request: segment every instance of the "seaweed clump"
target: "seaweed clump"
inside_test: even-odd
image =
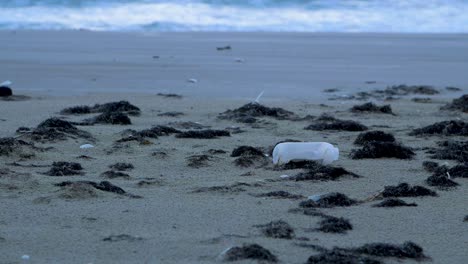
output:
[[[334,263],[341,264],[381,264],[382,262],[378,260],[357,254],[347,252],[343,252],[339,250],[327,250],[317,255],[310,256],[305,264],[330,264]]]
[[[122,125],[130,125],[132,124],[130,119],[127,114],[120,112],[105,112],[93,118],[85,120],[86,121],[82,124],[85,125],[103,124]]]
[[[467,113],[468,111],[468,94],[464,94],[466,95],[462,95],[460,98],[454,99],[453,99],[452,103],[450,103],[440,108],[443,110],[456,110],[461,111]]]
[[[400,199],[392,198],[388,198],[390,199],[386,199],[381,202],[377,204],[373,205],[373,207],[414,207],[418,205],[415,203],[408,203]]]
[[[277,220],[279,221],[273,221],[267,224],[263,225],[258,225],[255,227],[261,228],[261,232],[267,237],[285,239],[290,239],[294,238],[295,235],[294,230],[288,223],[282,220]]]
[[[468,136],[468,123],[462,121],[454,120],[444,121],[440,122],[427,126],[421,128],[415,129],[409,135],[443,135],[447,136],[454,135],[464,136]]]
[[[34,156],[35,156],[34,151],[40,149],[36,147],[31,143],[30,143],[10,137],[5,137],[7,138],[0,138],[0,156],[18,156],[22,158],[30,158]]]
[[[34,130],[30,133],[31,139],[42,142],[62,140],[66,140],[68,138],[82,138],[92,140],[93,138],[90,133],[79,129],[70,122],[56,118],[50,118],[40,123]]]
[[[402,183],[396,186],[385,186],[383,192],[382,190],[381,196],[385,198],[390,197],[409,197],[430,196],[437,196],[437,193],[429,189],[422,186],[411,186],[407,183]]]
[[[63,109],[60,113],[63,114],[80,114],[103,113],[115,113],[119,112],[122,113],[126,113],[129,115],[133,115],[135,116],[140,115],[141,112],[139,108],[133,105],[127,101],[119,101],[117,102],[113,102],[102,104],[96,104],[93,106],[77,106]]]
[[[81,175],[84,173],[80,172],[83,170],[81,164],[73,162],[66,162],[62,161],[60,162],[53,162],[52,167],[50,170],[44,173],[45,175],[54,176],[66,176],[77,175]]]
[[[415,155],[411,148],[402,145],[398,143],[392,142],[385,142],[373,141],[364,145],[361,149],[353,150],[350,155],[352,159],[366,159],[387,158],[410,159]]]
[[[354,205],[358,203],[359,202],[353,199],[352,199],[341,193],[333,192],[334,193],[330,193],[321,195],[311,196],[308,200],[300,202],[299,206],[303,208],[330,208],[339,206],[341,207],[345,207]]]
[[[353,228],[351,223],[346,219],[341,217],[325,216],[324,215],[324,219],[322,219],[319,223],[319,227],[315,230],[328,233],[345,233]]]
[[[304,129],[309,130],[321,131],[326,130],[352,131],[364,131],[368,130],[367,126],[355,121],[351,120],[343,120],[339,119],[326,115],[322,115],[314,121],[314,123],[304,128]]]
[[[145,141],[147,137],[148,138],[152,138],[156,139],[160,136],[167,136],[173,134],[181,133],[182,132],[172,127],[160,125],[153,127],[149,129],[145,129],[140,131],[130,130],[126,130],[126,131],[129,135],[117,140],[118,143],[133,141],[137,141],[141,143]]]
[[[260,261],[271,262],[275,263],[278,262],[278,258],[274,255],[268,250],[257,244],[245,244],[240,247],[232,247],[227,250],[223,253],[223,260],[228,261],[235,261],[248,259],[252,259]]]
[[[437,143],[440,148],[434,148],[429,150],[428,153],[433,154],[429,157],[436,159],[440,159],[455,160],[461,162],[468,162],[468,142],[450,141],[445,141]]]
[[[134,168],[133,164],[129,163],[118,162],[118,163],[113,164],[109,166],[109,168],[114,169],[120,171],[125,171],[134,169]]]
[[[367,131],[369,132],[364,132],[358,135],[358,136],[354,142],[354,144],[359,145],[365,145],[365,144],[377,141],[378,142],[395,142],[395,138],[392,134],[381,131]]]
[[[203,154],[201,155],[193,155],[189,157],[187,157],[187,166],[195,168],[208,167],[209,167],[208,161],[212,160],[213,158],[214,157],[207,155]]]
[[[253,196],[260,197],[271,197],[281,199],[298,199],[305,198],[301,195],[292,194],[286,191],[271,191],[273,192],[269,192],[255,195]]]
[[[300,166],[297,164],[304,165],[301,167],[305,168],[305,171],[298,174],[294,176],[287,178],[295,181],[335,181],[347,175],[355,178],[359,178],[360,176],[354,173],[350,172],[345,169],[341,167],[335,167],[327,165],[323,165],[313,161],[303,162],[297,162],[291,161],[284,165],[282,165],[286,168],[297,168]]]
[[[223,130],[214,130],[209,129],[205,130],[191,130],[182,132],[177,134],[176,137],[179,138],[186,138],[205,139],[211,139],[221,137],[229,137],[230,135],[231,134],[227,131]]]
[[[267,160],[265,156],[261,150],[257,148],[249,146],[241,146],[234,149],[231,154],[231,157],[237,157],[237,158],[234,162],[235,165],[241,167],[261,166],[266,164]]]
[[[66,181],[58,183],[54,186],[63,187],[73,186],[77,184],[82,185],[87,185],[102,191],[115,193],[121,195],[127,195],[134,198],[139,198],[138,196],[127,194],[127,192],[121,188],[113,184],[108,181],[102,181],[98,183],[97,182],[89,181]]]
[[[366,112],[379,113],[395,115],[392,111],[392,109],[390,105],[377,106],[377,105],[371,102],[366,103],[361,105],[356,105],[351,108],[351,112],[359,113],[362,112]]]
[[[101,177],[104,177],[110,179],[121,178],[126,179],[130,179],[130,175],[127,174],[122,172],[112,171],[114,170],[108,170],[110,171],[106,171],[101,174]]]
[[[228,110],[220,114],[219,114],[218,118],[223,119],[235,120],[235,121],[243,123],[252,123],[256,122],[256,117],[271,117],[280,120],[290,120],[298,117],[292,112],[281,108],[270,108],[254,102],[255,103],[249,103],[239,108],[232,110]]]

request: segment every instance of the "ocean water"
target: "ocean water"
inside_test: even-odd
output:
[[[468,0],[266,0],[101,0],[0,0],[0,29],[84,29],[100,31],[284,31],[307,32],[390,32],[423,33],[468,33]]]

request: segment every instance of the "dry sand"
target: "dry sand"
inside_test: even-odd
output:
[[[142,51],[131,52],[132,45],[109,55],[108,47],[123,47],[112,41],[127,35],[110,34],[108,41],[101,35],[87,32],[63,33],[62,40],[47,38],[47,34],[57,37],[60,33],[19,32],[14,36],[33,39],[38,42],[2,42],[2,69],[21,89],[16,91],[32,97],[24,101],[0,101],[0,137],[16,136],[15,131],[18,127],[34,127],[49,117],[58,116],[71,121],[82,121],[85,116],[63,116],[58,113],[65,107],[126,100],[141,108],[141,116],[131,118],[133,124],[128,126],[112,125],[79,126],[97,138],[95,142],[77,139],[35,145],[52,148],[29,159],[22,159],[16,156],[0,156],[0,169],[11,171],[0,175],[0,247],[1,263],[216,263],[225,249],[245,243],[257,243],[271,251],[283,263],[303,263],[318,251],[295,245],[302,242],[327,247],[354,247],[373,242],[400,243],[411,240],[421,246],[434,263],[462,263],[468,259],[468,230],[466,221],[468,184],[465,179],[455,179],[461,185],[450,191],[437,190],[439,197],[403,198],[406,202],[416,202],[418,207],[374,208],[375,201],[354,206],[320,209],[324,213],[349,219],[354,228],[345,234],[331,234],[307,230],[317,227],[320,217],[289,213],[289,209],[297,208],[301,200],[262,198],[251,195],[281,190],[305,196],[337,191],[356,199],[363,200],[382,190],[384,186],[404,182],[426,186],[424,180],[431,174],[422,169],[422,162],[429,159],[425,149],[448,137],[421,137],[407,136],[411,129],[450,119],[468,120],[466,114],[438,110],[454,93],[445,92],[430,103],[415,103],[406,98],[390,102],[396,115],[352,113],[348,111],[357,101],[325,101],[325,106],[305,92],[302,99],[281,99],[282,92],[274,92],[260,101],[264,105],[284,108],[302,116],[329,113],[339,118],[359,121],[373,129],[380,129],[394,134],[398,141],[415,149],[417,156],[413,160],[383,159],[351,160],[348,155],[356,146],[351,144],[360,132],[315,131],[304,130],[310,121],[277,120],[265,117],[259,127],[216,118],[219,113],[239,107],[249,102],[248,97],[267,87],[272,87],[280,77],[272,75],[271,69],[257,74],[245,64],[246,72],[217,64],[206,68],[197,66],[219,61],[219,54],[214,48],[225,35],[196,35],[195,39],[203,39],[206,50],[201,55],[193,54],[192,45],[182,45],[177,48],[194,57],[187,58],[176,57],[174,62],[165,62],[167,72],[154,71],[154,76],[146,69],[147,63],[127,62],[114,67],[102,62],[118,55],[135,61]],[[363,176],[359,179],[345,178],[338,181],[278,181],[283,174],[294,175],[302,170],[274,171],[271,166],[244,168],[236,167],[230,153],[236,146],[249,145],[265,149],[284,139],[330,142],[340,148],[340,161],[333,164]],[[187,139],[165,136],[148,140],[149,144],[127,143],[118,148],[113,147],[124,129],[140,130],[175,121],[199,122],[214,129],[238,126],[245,132],[215,139]],[[65,190],[52,184],[64,181],[85,180],[97,181],[108,180],[99,175],[116,162],[131,162],[135,168],[129,171],[130,179],[110,179],[112,183],[141,199],[90,189]],[[55,161],[72,161],[81,163],[85,175],[56,177],[42,175],[50,167],[22,167],[10,165],[13,161],[25,165],[49,165]],[[282,219],[295,228],[296,238],[292,240],[267,238],[255,226]],[[60,43],[70,37],[79,38],[102,37],[101,52],[87,54],[85,47],[64,47]],[[437,78],[428,71],[426,83],[438,85],[464,85],[467,80],[447,68],[445,78]],[[187,156],[206,154],[209,149],[222,149],[226,154],[213,154],[206,167],[195,168],[187,166]],[[241,98],[228,98],[229,92],[208,95],[214,86],[234,88],[229,79],[244,79],[238,91]],[[193,192],[200,187],[229,186],[240,182],[249,184],[237,192]],[[187,78],[203,79],[200,74],[189,74],[187,68],[197,71],[205,70],[205,77],[214,75],[209,87],[184,83]],[[230,41],[222,42],[233,46],[233,53],[244,42],[243,49],[254,55],[267,48],[254,45],[251,51],[243,35],[235,45]],[[182,83],[173,90],[184,95],[182,99],[159,97],[156,92],[169,92],[176,81]],[[90,90],[100,87],[99,93],[91,93],[85,88],[77,95],[67,95],[61,84],[71,89],[88,85]],[[384,84],[408,81],[391,74],[378,81],[375,87],[384,88]],[[374,78],[374,72],[360,78],[350,78],[351,86]],[[181,117],[162,117],[157,114],[170,111],[184,112]],[[134,82],[140,93],[123,93],[124,88]],[[268,78],[272,81],[263,87],[248,88],[250,81],[257,84]],[[385,263],[416,263],[415,261],[384,258]],[[173,38],[173,43],[189,39],[190,34],[180,34]],[[112,235],[129,235],[118,241],[105,241]],[[91,142],[96,148],[84,150],[78,146]],[[260,61],[268,67],[273,67],[260,52]],[[284,82],[294,85],[294,75]],[[279,72],[284,70],[281,65],[273,63]],[[255,61],[255,57],[246,56],[245,61]],[[77,159],[82,154],[94,159]],[[22,255],[30,255],[30,260],[21,260]],[[139,186],[140,181],[148,181],[149,185]],[[308,42],[304,39],[304,49],[309,50]],[[87,78],[98,78],[95,85]],[[143,56],[151,60],[152,51]],[[456,59],[445,56],[443,60],[452,61]],[[69,54],[74,54],[72,62],[68,61]],[[281,44],[271,42],[278,50]],[[53,50],[57,50],[53,56],[46,55]],[[154,55],[169,56],[156,51]],[[12,32],[0,32],[3,37]],[[347,78],[341,78],[339,82],[346,83]],[[202,86],[200,94],[193,92]],[[208,53],[217,58],[204,57]],[[252,36],[247,42],[256,42]],[[321,42],[327,38],[320,34]],[[159,88],[149,89],[157,83]],[[321,93],[322,99],[330,95]],[[68,51],[60,56],[60,50]],[[446,161],[452,166],[456,162]],[[165,77],[166,83],[158,78]]]

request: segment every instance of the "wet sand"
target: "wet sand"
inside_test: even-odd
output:
[[[305,88],[316,77],[304,78],[295,84],[293,75],[289,80],[271,74],[273,70],[294,72],[310,61],[299,56],[292,59],[297,68],[288,68],[262,53],[266,48],[249,49],[256,38],[228,38],[224,35],[195,34],[192,44],[205,50],[198,54],[191,45],[174,46],[174,61],[169,63],[168,44],[188,39],[192,35],[176,34],[163,50],[158,45],[158,35],[135,38],[146,45],[147,50],[132,51],[132,45],[124,47],[114,39],[126,39],[124,34],[79,32],[64,32],[62,40],[52,39],[61,33],[17,32],[15,36],[35,39],[37,44],[18,42],[2,43],[2,69],[14,83],[15,93],[31,96],[30,100],[0,101],[0,137],[17,137],[46,150],[33,150],[35,157],[21,158],[15,150],[11,156],[0,155],[0,184],[2,209],[0,216],[0,263],[215,263],[221,261],[221,253],[231,247],[256,243],[269,250],[283,263],[305,263],[310,256],[318,254],[317,250],[297,246],[303,243],[329,248],[338,247],[349,248],[377,242],[399,244],[409,240],[422,247],[432,263],[462,263],[467,258],[468,230],[464,218],[468,213],[466,209],[467,178],[455,178],[458,187],[446,190],[428,186],[424,180],[432,174],[422,168],[423,161],[432,160],[451,167],[459,163],[452,160],[436,160],[429,158],[428,148],[437,147],[436,142],[448,139],[465,140],[465,136],[409,136],[410,130],[445,120],[467,120],[467,113],[442,111],[440,107],[467,90],[449,92],[443,87],[465,85],[457,71],[466,63],[447,55],[430,67],[454,66],[440,78],[429,70],[405,77],[379,69],[380,75],[374,72],[359,77],[348,71],[346,77],[328,78],[334,82],[319,82],[309,98]],[[328,113],[339,119],[359,121],[371,130],[382,130],[393,134],[399,143],[414,149],[414,159],[403,160],[392,158],[354,160],[348,155],[359,147],[353,144],[360,131],[319,131],[303,130],[312,120],[293,121],[261,117],[252,125],[218,118],[218,114],[250,102],[266,87],[275,87],[259,100],[264,106],[285,108],[301,117]],[[275,143],[287,139],[330,142],[340,149],[340,160],[332,164],[362,176],[361,178],[345,177],[336,181],[301,181],[281,180],[280,175],[296,175],[304,170],[274,170],[269,156],[264,159],[268,162],[245,168],[234,165],[237,158],[229,156],[236,147],[246,145],[260,148],[265,154]],[[77,122],[96,115],[62,115],[59,111],[70,106],[100,104],[124,99],[141,109],[141,116],[130,116],[132,125],[99,124],[77,127],[91,134],[96,140],[78,138],[52,142],[38,142],[14,132],[20,127],[33,128],[51,116]],[[416,96],[433,98],[428,104],[410,101],[412,95],[391,101],[374,100],[379,105],[390,104],[395,115],[349,112],[352,106],[366,101],[344,100],[316,100],[351,93],[346,89],[333,93],[321,93],[321,89],[343,85],[350,88],[367,80],[378,80],[361,90],[382,89],[388,84],[411,82],[434,84],[441,94]],[[342,235],[315,231],[322,217],[289,212],[306,199],[283,199],[255,196],[272,191],[284,191],[305,197],[332,192],[339,192],[362,202],[354,206],[316,209],[321,213],[348,219],[353,228]],[[212,129],[240,128],[243,132],[212,139],[179,138],[173,135],[117,144],[124,130],[131,129],[139,131],[157,125],[177,126],[180,121],[198,122]],[[438,197],[400,198],[418,207],[377,208],[372,206],[381,200],[367,201],[386,186],[405,182],[437,191]],[[295,229],[294,239],[267,238],[256,226],[283,219]],[[68,188],[53,185],[62,181],[108,181],[126,191],[126,195],[85,187]],[[56,161],[79,162],[83,168],[81,176],[44,176]],[[130,177],[110,179],[100,175],[117,162],[132,163],[135,169],[125,171]],[[277,87],[289,83],[303,98],[281,98],[283,91]],[[90,46],[68,47],[59,43],[70,36]],[[207,155],[208,159],[199,166],[190,166],[190,156]],[[386,263],[417,263],[412,259],[376,258]],[[174,92],[184,96],[180,99],[157,96],[158,92]],[[232,52],[215,50],[223,44],[233,46]],[[183,112],[179,117],[160,116],[166,112]],[[454,37],[443,41],[457,47],[460,43]],[[232,98],[225,88],[239,88]],[[79,149],[86,142],[95,145],[90,149]],[[238,56],[246,59],[242,65],[232,59]],[[304,52],[314,50],[304,41]],[[189,78],[198,78],[197,84],[185,82]],[[136,87],[136,92],[123,91],[128,86]],[[115,57],[122,58],[116,66],[111,66]],[[280,43],[272,42],[271,46],[281,49]],[[63,86],[78,90],[71,94]],[[105,46],[118,47],[110,52]],[[238,48],[247,53],[236,54]],[[192,53],[190,58],[178,56]],[[99,47],[93,46],[100,37]],[[2,36],[14,33],[2,31]],[[293,35],[297,41],[303,36]],[[92,159],[76,158],[83,155]],[[240,263],[256,263],[248,260]],[[29,260],[21,259],[28,254]]]

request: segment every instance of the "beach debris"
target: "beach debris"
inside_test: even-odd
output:
[[[330,233],[345,233],[353,228],[350,222],[346,219],[341,217],[327,216],[324,215],[322,220],[319,223],[319,227],[314,230],[316,230],[321,232]]]
[[[94,140],[91,134],[85,131],[79,129],[70,122],[57,118],[50,118],[40,123],[31,133],[23,134],[26,135],[30,135],[31,139],[36,141],[43,142],[53,142],[61,140],[65,140],[68,138],[83,138],[89,140]]]
[[[234,61],[240,63],[241,63],[245,62],[245,59],[241,58],[235,58]]]
[[[253,102],[254,103],[259,104],[260,103],[260,99],[263,95],[265,91],[264,90],[261,92],[260,93]]]
[[[80,114],[103,113],[124,113],[133,116],[137,116],[141,114],[141,110],[127,101],[120,101],[116,102],[111,102],[103,104],[96,104],[93,106],[76,106],[63,109],[60,113],[65,115],[72,114]]]
[[[178,94],[170,93],[158,93],[157,96],[168,98],[180,99],[184,97],[183,96]]]
[[[360,178],[360,176],[354,173],[350,172],[345,169],[341,167],[334,167],[327,165],[322,165],[318,163],[314,162],[308,162],[306,166],[304,166],[305,170],[302,172],[296,175],[288,177],[289,180],[298,181],[334,181],[338,180],[344,176],[350,176],[354,178]],[[288,164],[296,164],[292,161],[290,163],[283,165],[287,168]]]
[[[278,258],[274,255],[268,250],[257,244],[245,244],[242,246],[238,247],[231,247],[225,250],[221,254],[221,256],[224,261],[236,261],[240,260],[251,259],[261,261],[274,263],[278,262]]]
[[[217,47],[216,49],[219,51],[231,50],[232,49],[230,45],[226,45],[228,46]]]
[[[342,207],[350,206],[354,205],[358,203],[358,201],[351,199],[345,195],[341,193],[335,192],[331,192],[333,193],[321,194],[317,195],[309,196],[307,200],[300,202],[299,206],[303,208],[330,208],[339,206]]]
[[[388,158],[407,159],[411,159],[415,154],[411,148],[407,147],[395,142],[385,142],[373,141],[364,145],[361,149],[353,150],[351,151],[350,156],[353,159],[367,159]]]
[[[117,242],[124,241],[131,242],[140,241],[144,239],[141,237],[132,236],[127,234],[120,234],[118,235],[113,235],[103,238],[102,241],[109,242]]]
[[[163,116],[172,117],[177,117],[185,115],[183,112],[171,111],[170,112],[166,112],[158,114],[158,116],[160,116],[165,117]]]
[[[44,173],[45,175],[52,176],[66,176],[79,175],[83,175],[83,171],[82,173],[83,168],[80,163],[72,162],[58,161],[60,162],[53,162],[52,164],[52,168],[48,171]]]
[[[256,117],[271,117],[280,120],[285,120],[298,118],[295,114],[282,108],[272,108],[264,106],[258,103],[253,102],[243,105],[242,107],[232,110],[228,110],[218,115],[218,118],[223,119],[234,120],[241,123],[256,123]],[[261,93],[259,96],[263,95]]]
[[[25,260],[29,260],[30,258],[30,256],[28,255],[23,255],[22,254],[21,259]]]
[[[355,105],[349,110],[352,112],[358,113],[365,112],[379,113],[395,115],[392,111],[392,109],[390,105],[377,106],[377,105],[371,102],[370,102],[363,104],[359,105]]]
[[[194,168],[209,167],[208,161],[213,160],[214,157],[209,155],[201,154],[203,155],[193,155],[186,158],[188,163],[187,162],[187,166]]]
[[[344,120],[338,119],[328,115],[322,115],[318,118],[311,124],[303,129],[310,130],[320,131],[327,130],[352,131],[365,131],[369,129],[366,126],[358,122],[350,120]]]
[[[42,151],[44,149],[36,147],[35,148],[34,144],[26,142],[22,140],[16,139],[12,137],[7,137],[3,138],[0,138],[0,156],[17,156],[23,158],[30,158],[35,156],[35,151],[38,150]]]
[[[94,145],[90,144],[84,144],[80,146],[80,149],[87,149],[94,148]]]
[[[365,145],[368,143],[376,141],[381,142],[395,142],[395,138],[392,134],[381,131],[370,131],[366,132],[360,133],[354,142],[354,144],[359,145]]]
[[[447,136],[451,135],[468,136],[468,123],[463,121],[453,120],[448,121],[444,121],[435,123],[434,124],[417,129],[414,129],[409,135],[443,135]]]
[[[416,185],[412,186],[407,183],[402,183],[396,186],[385,186],[383,191],[378,195],[385,198],[390,197],[409,197],[430,196],[437,196],[436,192],[422,186],[420,186]]]
[[[189,78],[191,79],[187,79],[187,82],[192,83],[197,83],[198,81],[198,80],[194,78]]]
[[[134,165],[130,163],[117,162],[119,163],[117,163],[110,165],[109,164],[109,168],[119,171],[125,171],[134,169]]]
[[[227,137],[231,136],[229,132],[224,130],[217,130],[207,129],[205,130],[192,130],[181,132],[176,135],[177,138],[185,138],[206,139],[211,139],[220,137],[224,136]]]
[[[262,150],[259,149],[251,146],[241,146],[234,149],[231,154],[231,157],[237,157],[237,159],[233,161],[235,165],[241,167],[248,167],[255,166],[259,167],[263,166],[267,164],[267,159],[265,155]]]
[[[12,84],[12,82],[7,80],[7,81],[2,82],[0,85],[0,97],[8,97],[13,95],[12,89],[10,87]]]
[[[284,143],[280,143],[276,145],[273,151],[273,163],[276,165],[282,165],[294,160],[317,160],[321,162],[326,165],[338,160],[339,156],[339,149],[335,147],[331,144],[326,142],[286,142]]]
[[[461,162],[468,162],[468,141],[464,142],[456,141],[443,141],[438,143],[439,148],[432,148],[428,150],[428,154],[433,154],[429,157],[435,159],[450,160],[455,160]]]
[[[102,172],[100,176],[103,177],[110,179],[114,179],[119,178],[128,179],[126,180],[130,179],[130,175],[127,174],[123,172],[118,172],[113,170],[109,170],[109,171]]]
[[[371,205],[374,207],[414,207],[418,205],[415,203],[408,203],[400,199],[392,198],[388,198],[377,204]]]
[[[452,110],[452,111],[456,110],[461,111],[467,113],[468,111],[468,94],[465,94],[460,97],[461,98],[453,99],[452,103],[450,103],[442,107],[441,106],[441,110]]]
[[[266,237],[284,239],[291,239],[295,237],[295,233],[293,228],[286,222],[282,220],[277,220],[279,221],[273,221],[267,224],[261,225],[257,225],[254,227],[260,228],[261,231]]]
[[[278,176],[282,179],[286,179],[290,178],[290,176],[285,174],[283,175]]]
[[[263,193],[259,194],[255,194],[252,196],[259,197],[270,197],[280,199],[294,199],[292,200],[301,199],[305,197],[301,195],[292,194],[286,191],[273,191],[271,192]]]

